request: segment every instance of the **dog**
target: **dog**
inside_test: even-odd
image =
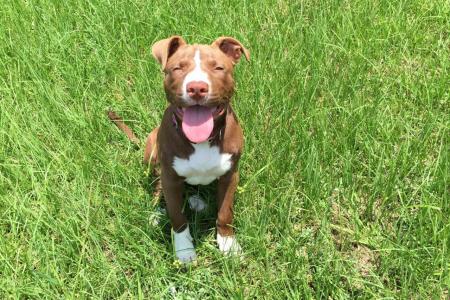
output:
[[[152,48],[152,54],[159,63],[164,73],[164,90],[169,104],[164,113],[161,124],[148,135],[144,155],[144,163],[159,165],[161,186],[172,228],[174,249],[177,259],[183,263],[189,263],[197,258],[187,219],[182,212],[184,184],[197,185],[207,185],[217,180],[217,200],[218,210],[216,223],[217,233],[217,243],[220,251],[227,255],[240,255],[241,247],[236,239],[232,225],[234,195],[239,181],[238,164],[244,146],[243,131],[231,106],[231,101],[234,91],[233,69],[243,56],[249,61],[249,51],[237,39],[230,37],[220,37],[210,45],[197,44],[189,45],[181,36],[173,36],[155,43]],[[138,139],[133,133],[114,112],[109,112],[109,116],[131,141],[138,143]]]

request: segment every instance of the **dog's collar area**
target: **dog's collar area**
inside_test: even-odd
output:
[[[211,143],[217,139],[218,141],[222,140],[225,127],[225,123],[226,117],[228,110],[228,105],[224,105],[218,109],[218,111],[214,113],[214,127],[209,138],[207,140],[208,143]],[[179,112],[179,108],[175,108],[172,114],[172,122],[177,132],[181,135],[186,139],[187,138],[181,129],[182,117]],[[197,144],[190,141],[191,144]]]

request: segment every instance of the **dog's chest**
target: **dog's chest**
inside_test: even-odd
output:
[[[206,185],[223,175],[231,168],[231,154],[225,153],[220,153],[218,146],[210,146],[208,142],[197,144],[193,144],[194,152],[186,159],[184,159],[174,156],[173,167],[178,175],[186,178],[185,181],[190,184],[195,185],[201,184],[202,185]]]

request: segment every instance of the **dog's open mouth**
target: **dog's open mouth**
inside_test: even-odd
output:
[[[187,107],[178,107],[176,111],[178,118],[182,120],[182,130],[185,135],[191,142],[196,143],[201,143],[207,140],[210,136],[213,130],[214,126],[214,118],[221,114],[224,109],[221,105],[214,107],[209,107],[198,105],[194,105]]]

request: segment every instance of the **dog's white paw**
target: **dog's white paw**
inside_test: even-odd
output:
[[[189,231],[189,226],[187,226],[185,230],[181,232],[177,233],[178,232],[173,232],[173,240],[175,253],[178,260],[183,263],[188,263],[193,261],[197,258],[194,246],[192,242],[192,238]]]
[[[217,242],[219,249],[223,254],[228,255],[240,255],[242,254],[242,250],[235,236],[222,236],[221,234],[217,233]]]
[[[207,205],[202,198],[198,195],[193,195],[188,198],[189,205],[191,209],[197,212],[203,211],[207,206]]]

